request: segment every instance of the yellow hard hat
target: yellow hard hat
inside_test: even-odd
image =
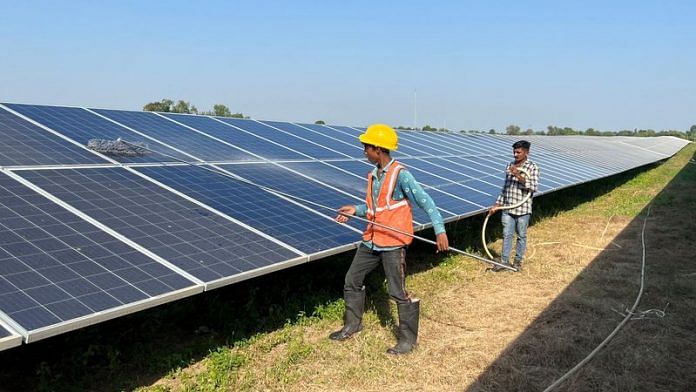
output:
[[[373,124],[368,127],[365,133],[361,134],[359,137],[360,142],[362,143],[384,148],[388,150],[397,150],[398,146],[398,137],[394,129],[388,125],[384,124]]]

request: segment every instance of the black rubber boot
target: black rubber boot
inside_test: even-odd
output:
[[[395,347],[389,348],[387,351],[388,354],[397,355],[406,354],[410,352],[415,348],[417,341],[419,321],[419,300],[404,304],[397,304],[399,318],[398,337],[398,341]]]
[[[362,318],[364,310],[365,298],[365,289],[364,285],[360,291],[345,291],[344,294],[345,305],[344,322],[343,328],[330,334],[329,339],[337,341],[343,341],[349,338],[354,334],[362,330]]]

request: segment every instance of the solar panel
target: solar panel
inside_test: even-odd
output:
[[[351,244],[357,240],[357,233],[344,225],[338,225],[328,215],[312,212],[300,206],[257,187],[216,174],[195,166],[176,166],[174,167],[145,167],[136,169],[140,172],[245,223],[258,229],[306,253],[316,253]]]
[[[109,318],[109,314],[131,305],[142,306],[155,299],[159,302],[166,296],[180,297],[184,294],[190,294],[195,285],[189,280],[106,233],[26,186],[5,175],[0,175],[0,311],[12,319],[21,329],[27,340],[46,336],[92,323],[89,318],[100,320]]]
[[[193,155],[202,160],[209,161],[242,160],[254,159],[249,154],[238,149],[216,141],[211,138],[194,131],[151,112],[135,112],[112,110],[94,109],[94,111],[119,123],[165,143],[170,146],[185,146],[189,161]]]
[[[365,198],[366,188],[367,183],[365,174],[359,175],[343,171],[327,162],[284,162],[283,166],[303,173],[313,178],[325,183],[330,184],[360,198],[361,200]]]
[[[0,174],[0,350],[84,326],[171,300],[350,249],[358,243],[364,224],[354,219],[342,226],[333,221],[337,206],[364,202],[367,173],[375,167],[367,162],[358,137],[365,129],[341,126],[249,120],[204,116],[13,104],[0,105],[0,165],[4,174]],[[505,166],[512,160],[511,143],[523,137],[435,132],[399,131],[400,146],[392,155],[406,166],[435,201],[446,222],[483,212],[494,202],[503,183]],[[537,195],[600,178],[666,158],[688,143],[672,137],[646,139],[626,138],[523,136],[532,141],[531,159],[539,164],[542,173]],[[127,156],[103,155],[83,148],[91,139],[142,143],[153,151]],[[414,224],[420,229],[430,226],[429,216],[414,206]]]
[[[364,156],[364,150],[360,145],[354,142],[350,143],[341,141],[301,125],[275,121],[262,121],[263,124],[269,125],[307,140],[321,146],[323,146],[340,154],[338,157],[345,157],[362,159]],[[310,151],[309,154],[317,158],[322,158]]]
[[[347,145],[355,145],[361,152],[363,149],[357,137],[360,133],[351,128],[334,126],[329,126],[314,124],[303,124],[297,124],[301,126],[330,138],[341,142]],[[392,152],[392,156],[398,159],[399,157],[407,156],[411,153],[417,154],[419,151],[405,147],[399,146],[398,150]],[[364,155],[360,155],[361,159]]]
[[[79,147],[60,137],[0,107],[0,135],[2,135],[2,142],[0,146],[0,166],[46,165],[69,164],[91,164],[106,163],[107,161],[88,151]]]
[[[295,136],[295,134],[281,130],[279,128],[256,121],[230,118],[218,118],[219,120],[263,138],[274,141],[281,140],[283,145],[287,148],[305,155],[305,158],[309,157],[316,159],[333,159],[344,158],[344,155],[320,145],[310,142],[308,139]]]
[[[86,146],[90,139],[115,140],[119,138],[135,143],[142,143],[180,159],[187,159],[187,156],[128,129],[114,123],[82,108],[68,107],[60,107],[33,105],[7,104],[7,106],[26,116],[79,143]],[[120,156],[114,158],[121,162],[170,162],[174,160],[163,156],[145,155],[143,156]]]
[[[215,283],[238,274],[302,256],[300,253],[195,204],[123,168],[98,169],[42,170],[23,171],[18,174],[103,224],[205,283]],[[177,168],[157,167],[148,169],[173,169]]]
[[[161,113],[161,115],[198,130],[204,130],[206,134],[228,143],[233,144],[244,150],[259,156],[263,159],[278,160],[290,159],[295,160],[306,159],[308,158],[296,152],[289,150],[273,140],[267,140],[236,128],[216,119],[204,116],[196,116],[166,113]],[[247,160],[259,160],[251,158]]]
[[[298,172],[293,172],[279,165],[268,163],[262,164],[220,165],[225,169],[244,178],[253,179],[254,183],[315,203],[315,205],[309,204],[311,208],[324,215],[334,217],[338,208],[343,205],[348,204],[362,203],[364,199],[343,191],[338,188],[334,188],[331,182],[324,182],[304,177]]]

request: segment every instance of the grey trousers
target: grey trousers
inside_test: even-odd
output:
[[[395,250],[387,251],[374,251],[362,244],[358,248],[348,271],[345,276],[344,289],[345,292],[357,292],[362,290],[364,280],[367,274],[373,270],[381,263],[384,269],[388,285],[388,291],[391,298],[398,304],[404,304],[412,302],[405,287],[406,266],[405,261],[406,248],[404,247]]]

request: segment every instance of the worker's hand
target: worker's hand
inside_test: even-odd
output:
[[[497,203],[489,208],[488,213],[487,215],[490,216],[494,214],[499,210],[499,206]]]
[[[338,209],[338,214],[335,218],[336,221],[340,223],[344,223],[348,222],[350,216],[354,215],[356,211],[355,206],[351,205],[346,205]]]
[[[447,234],[443,232],[443,233],[438,234],[436,238],[437,246],[437,252],[444,252],[448,250],[449,248],[448,239]]]
[[[518,181],[523,182],[524,180],[524,174],[519,170],[517,166],[513,165],[510,165],[508,168],[508,172],[515,177]]]

